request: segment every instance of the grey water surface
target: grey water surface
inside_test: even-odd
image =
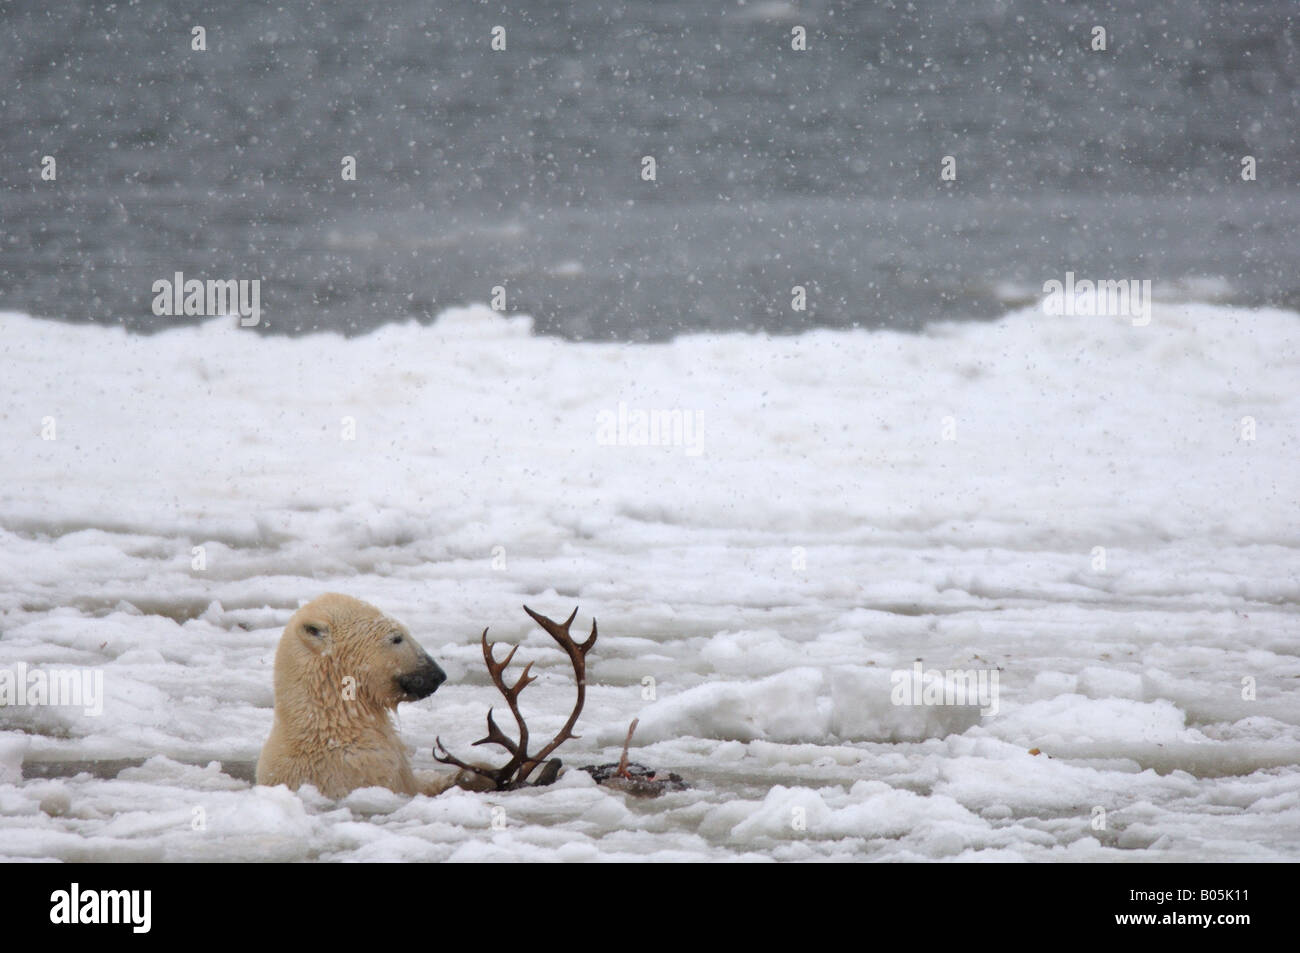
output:
[[[933,320],[991,317],[1035,299],[1048,278],[1152,279],[1158,294],[1300,309],[1300,6],[1292,2],[1044,2],[1040,0],[939,0],[935,2],[557,2],[227,3],[15,3],[0,5],[0,309],[151,330],[199,319],[152,314],[153,282],[171,277],[261,279],[262,330],[289,334],[329,328],[353,334],[393,320],[432,320],[444,307],[484,301],[503,286],[508,310],[533,314],[538,332],[576,339],[663,340],[683,332],[826,327],[921,327]],[[45,155],[57,159],[56,181],[39,177]],[[807,310],[791,308],[793,286],[807,288]],[[505,27],[506,50],[490,49],[492,27]],[[356,181],[341,178],[343,156],[356,157]],[[193,27],[205,29],[207,51],[191,50]],[[1095,26],[1107,29],[1107,50],[1091,49]],[[1254,157],[1256,181],[1242,181],[1242,157]],[[656,180],[642,179],[642,157],[655,157]],[[957,180],[941,180],[943,157],[952,156]],[[807,50],[791,49],[796,27],[806,30]]]

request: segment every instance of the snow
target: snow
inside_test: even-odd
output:
[[[41,705],[0,709],[0,859],[117,860],[1117,860],[1300,860],[1300,528],[1296,525],[1300,425],[1300,322],[1295,314],[1157,299],[1148,327],[1117,318],[1059,318],[1030,307],[991,323],[946,323],[919,333],[816,330],[796,336],[694,335],[655,345],[576,343],[531,336],[531,321],[478,307],[448,311],[433,326],[394,323],[359,338],[260,336],[224,318],[151,336],[0,313],[0,665],[103,670],[104,713]],[[571,771],[550,789],[409,799],[371,788],[340,800],[253,786],[247,778],[271,723],[271,663],[280,628],[298,604],[331,589],[367,599],[407,624],[451,676],[434,697],[402,707],[399,726],[425,770],[435,734],[464,754],[496,699],[482,671],[477,635],[518,642],[541,676],[522,698],[535,734],[557,729],[572,705],[571,670],[519,605],[600,625],[579,738],[561,750],[570,765],[615,760],[630,719],[640,717],[633,758],[683,775],[694,787],[653,801],[632,800]],[[892,704],[893,676],[920,661],[926,670],[997,672],[999,709]],[[625,404],[631,413],[692,414],[699,447],[599,440],[597,421]]]

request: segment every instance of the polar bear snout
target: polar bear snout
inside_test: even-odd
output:
[[[414,671],[398,676],[396,680],[399,687],[409,700],[419,700],[431,695],[446,679],[446,674],[431,657],[425,655],[421,667]]]

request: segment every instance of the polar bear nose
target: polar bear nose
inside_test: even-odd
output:
[[[426,656],[420,669],[412,673],[403,674],[397,678],[397,683],[402,690],[410,699],[415,700],[421,699],[433,693],[446,679],[446,674],[432,659]]]

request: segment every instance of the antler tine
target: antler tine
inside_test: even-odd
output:
[[[528,606],[523,605],[525,612],[546,631],[559,641],[569,637],[568,630],[578,611],[578,606],[562,625],[532,610]]]
[[[512,696],[517,696],[520,691],[529,684],[537,680],[537,676],[529,675],[534,662],[529,662],[523,670],[519,678],[511,690]]]
[[[493,652],[497,643],[490,643],[487,647],[486,660],[490,670],[497,673],[503,672],[508,666],[512,660],[518,648],[518,645],[512,646],[503,660],[499,662],[495,661]]]
[[[563,624],[558,623],[531,610],[528,606],[523,605],[525,612],[541,626],[571,655],[573,649],[585,655],[594,645],[597,635],[596,622],[593,618],[592,632],[588,639],[581,643],[576,643],[569,631],[578,611],[577,606]]]
[[[482,636],[485,662],[492,680],[494,684],[502,694],[508,698],[516,697],[522,689],[532,682],[536,680],[536,676],[530,676],[530,671],[533,663],[528,663],[513,686],[506,686],[504,679],[504,673],[519,648],[518,644],[511,647],[504,659],[497,663],[494,658],[495,643],[487,643],[486,638],[486,628]]]
[[[481,638],[481,643],[486,666],[494,676],[499,675],[509,664],[518,648],[517,644],[511,648],[502,662],[495,662],[494,653],[496,643],[488,643],[487,638],[488,629],[484,628]]]
[[[471,772],[491,780],[494,784],[499,786],[501,782],[500,769],[488,769],[475,765],[466,763],[451,755],[442,743],[440,737],[436,737],[435,747],[433,754],[434,759],[440,763],[451,765]],[[439,756],[439,749],[443,753]]]
[[[472,743],[475,746],[487,744],[497,744],[506,749],[510,754],[514,755],[518,753],[518,747],[515,742],[500,729],[493,717],[493,709],[490,708],[487,717],[487,736]]]

